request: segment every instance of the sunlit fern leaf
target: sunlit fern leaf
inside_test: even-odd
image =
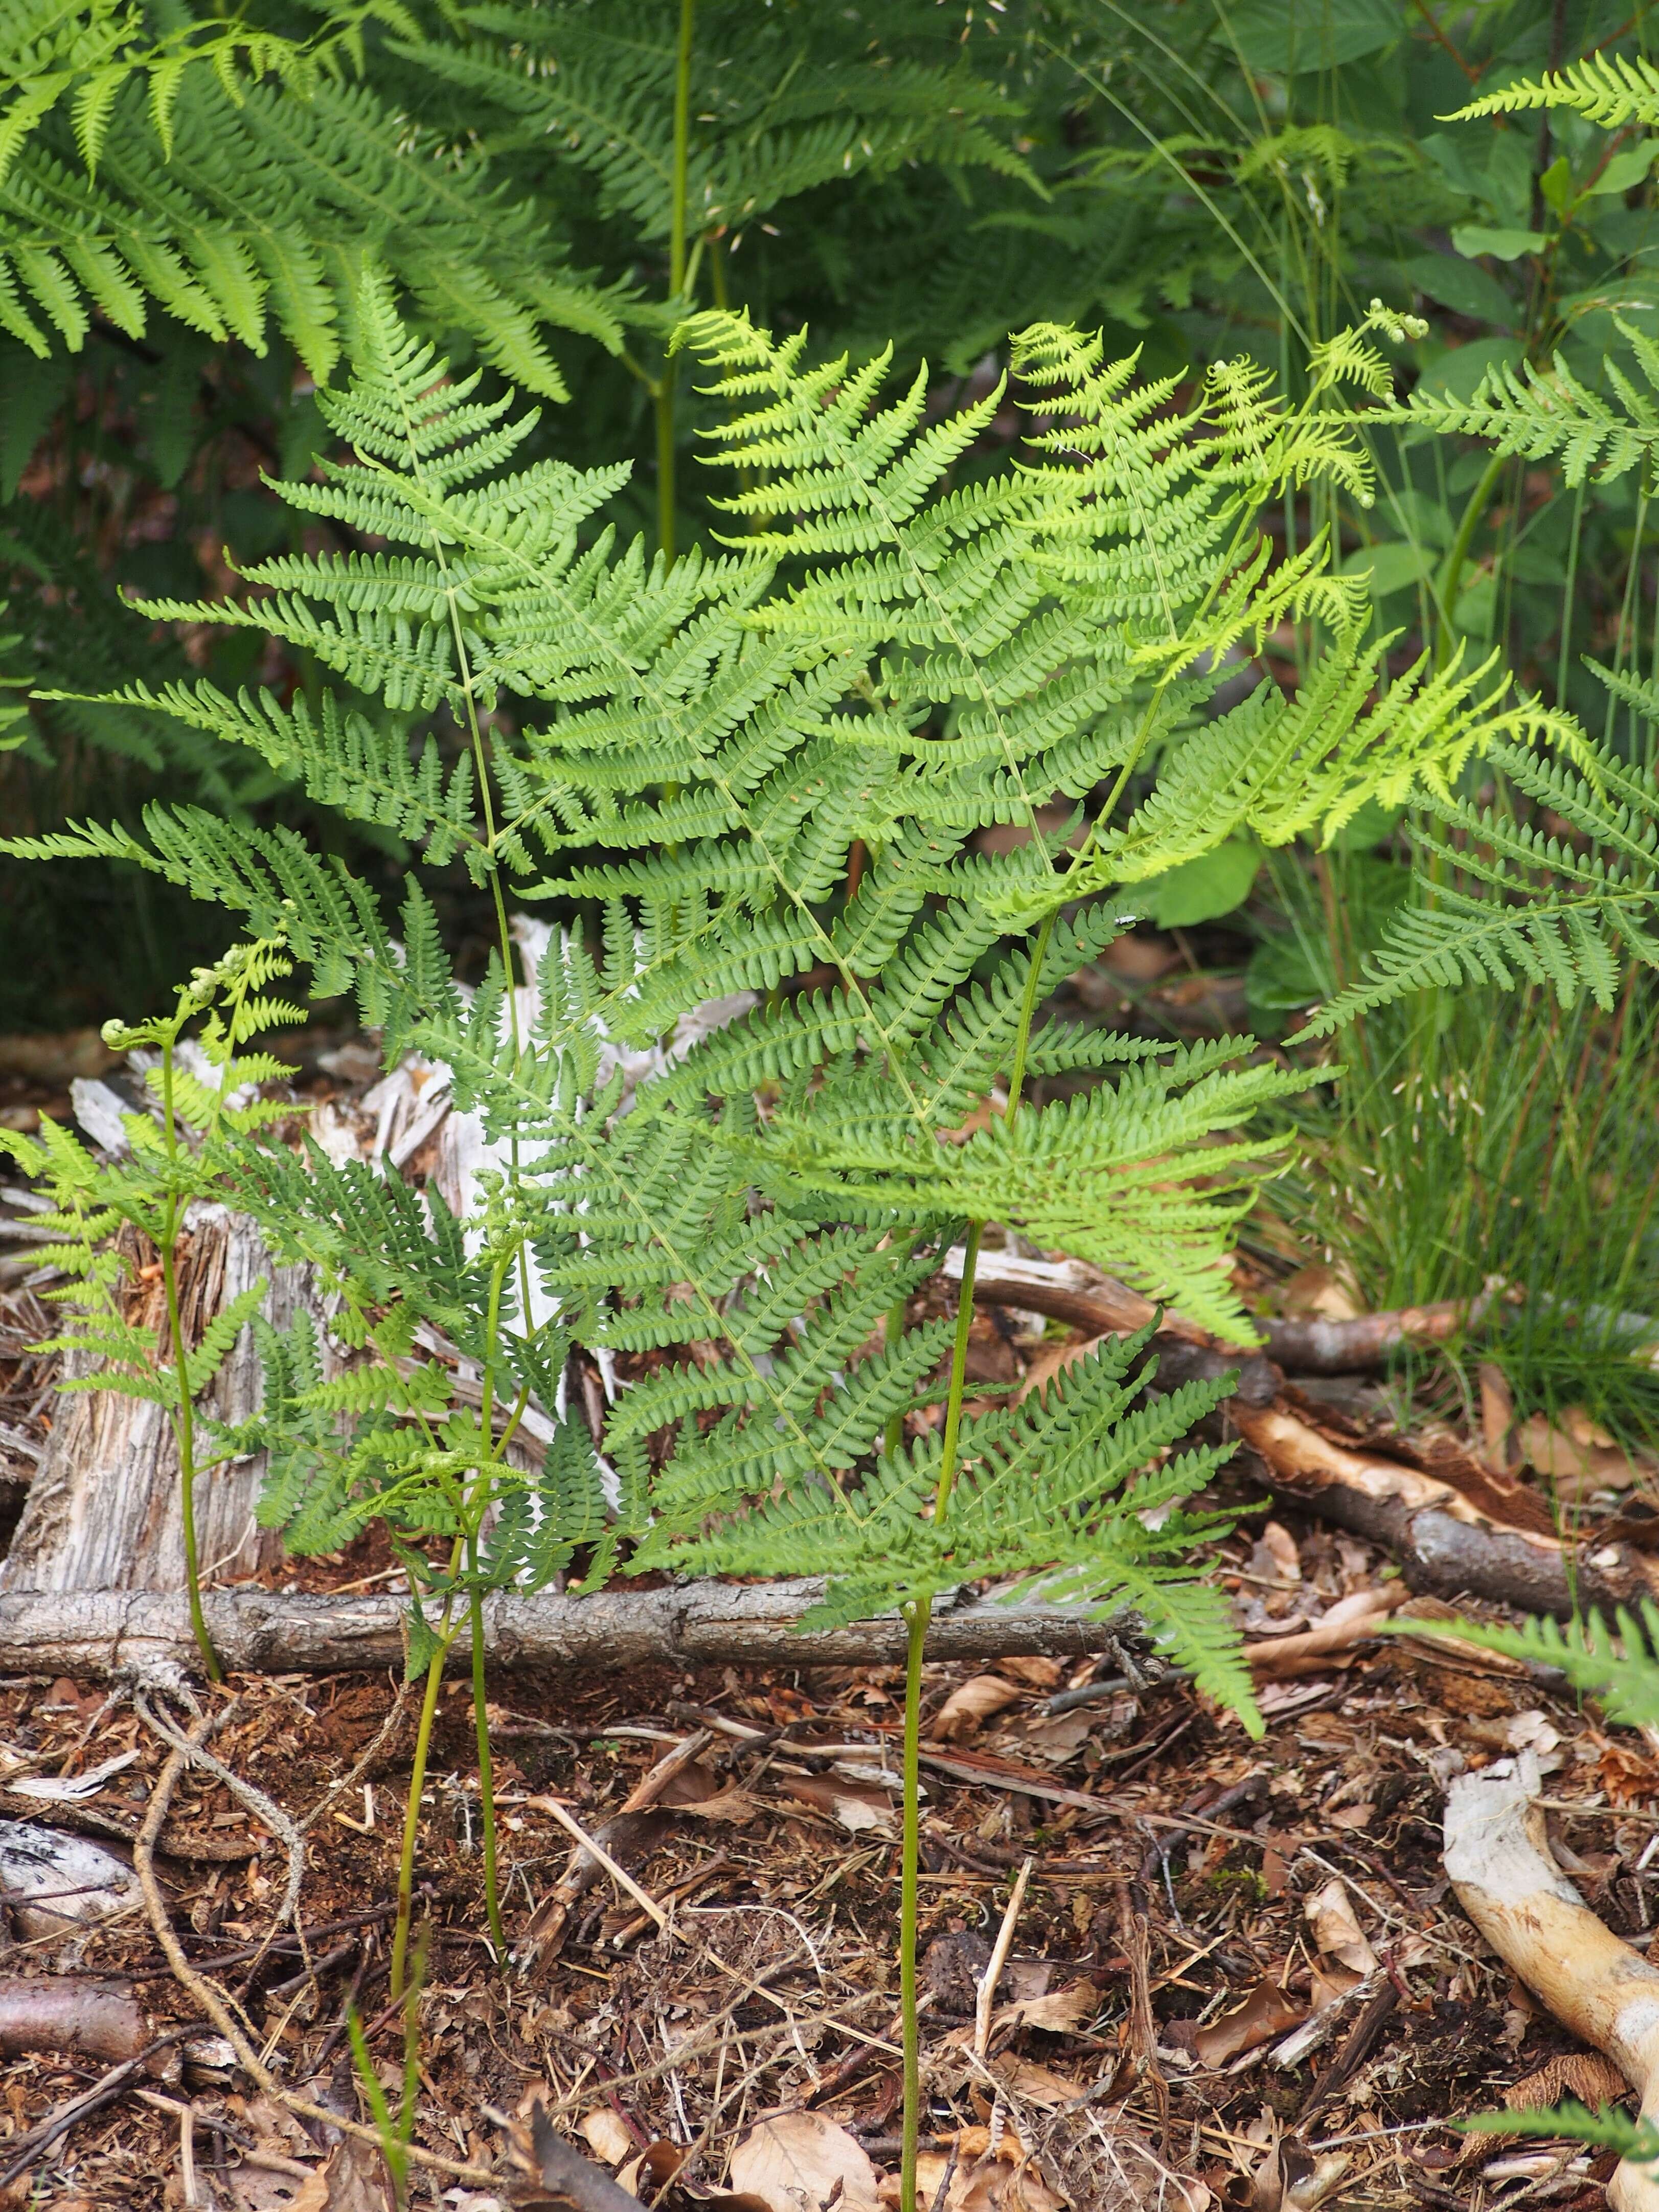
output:
[[[1644,57],[1594,52],[1563,69],[1547,72],[1541,78],[1519,80],[1466,105],[1450,119],[1458,120],[1545,108],[1568,108],[1606,130],[1634,124],[1659,125],[1659,69]]]
[[[1307,1037],[1329,1034],[1347,1020],[1421,988],[1492,981],[1508,990],[1525,981],[1549,988],[1565,1007],[1586,994],[1610,1011],[1626,963],[1659,968],[1659,936],[1653,927],[1659,898],[1659,805],[1626,761],[1577,734],[1568,758],[1505,742],[1501,726],[1491,756],[1511,783],[1569,835],[1430,787],[1421,800],[1437,823],[1418,836],[1422,859],[1437,864],[1437,878],[1420,881],[1419,901],[1397,908],[1377,949],[1364,957],[1360,979],[1329,1001],[1300,1034]],[[1643,712],[1652,703],[1649,687],[1632,681],[1619,685],[1619,695]]]
[[[1528,363],[1518,369],[1501,362],[1489,369],[1467,400],[1418,390],[1405,407],[1388,410],[1394,419],[1441,435],[1472,435],[1490,441],[1496,453],[1538,459],[1559,456],[1566,485],[1610,482],[1650,461],[1659,444],[1659,345],[1633,325],[1615,315],[1615,326],[1633,355],[1647,389],[1638,386],[1614,356],[1606,357],[1601,366],[1610,392],[1591,389],[1574,375],[1559,354],[1548,368]]]

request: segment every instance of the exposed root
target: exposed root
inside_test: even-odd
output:
[[[1641,2097],[1644,2117],[1659,2122],[1659,1968],[1610,1931],[1586,1904],[1550,1856],[1538,1796],[1541,1783],[1535,1754],[1524,1752],[1511,1764],[1455,1778],[1445,1809],[1445,1867],[1464,1908],[1491,1946],[1568,2028],[1612,2059]],[[1616,2170],[1607,2193],[1614,2212],[1659,2212],[1659,2177],[1650,2165],[1626,2161]]]

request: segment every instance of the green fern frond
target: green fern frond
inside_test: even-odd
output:
[[[1415,1620],[1389,1624],[1402,1632],[1434,1634],[1548,1668],[1563,1674],[1574,1690],[1600,1699],[1611,1723],[1632,1728],[1659,1724],[1659,1607],[1645,1599],[1636,1612],[1620,1606],[1610,1620],[1594,1610],[1564,1625],[1547,1616],[1533,1616],[1516,1627],[1470,1620]]]
[[[1638,387],[1616,358],[1609,356],[1601,365],[1611,393],[1593,390],[1576,377],[1559,354],[1547,368],[1527,363],[1519,370],[1500,362],[1488,370],[1468,400],[1418,392],[1391,418],[1440,435],[1465,434],[1489,440],[1497,453],[1536,459],[1559,456],[1566,485],[1612,482],[1638,465],[1650,466],[1659,441],[1659,345],[1633,325],[1615,315],[1615,326],[1634,356],[1647,390]]]
[[[1563,69],[1507,85],[1463,106],[1449,119],[1461,120],[1547,108],[1568,108],[1606,130],[1634,124],[1659,125],[1659,69],[1643,57],[1594,52]]]

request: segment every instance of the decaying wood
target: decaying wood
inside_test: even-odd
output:
[[[1261,1334],[1260,1351],[1290,1374],[1334,1375],[1363,1371],[1380,1365],[1388,1353],[1405,1343],[1440,1343],[1480,1324],[1494,1295],[1491,1289],[1473,1300],[1451,1301],[1340,1320],[1251,1317]],[[992,1254],[975,1270],[975,1302],[1039,1313],[1092,1334],[1134,1333],[1152,1323],[1158,1310],[1152,1302],[1124,1285],[1074,1261],[1034,1261],[1007,1254]],[[1159,1327],[1169,1334],[1242,1358],[1248,1348],[1231,1346],[1175,1310],[1164,1310]],[[959,1249],[947,1255],[943,1272],[959,1281],[963,1258]]]
[[[8,2056],[45,2051],[75,2053],[115,2063],[134,2058],[149,2045],[155,2032],[126,1984],[94,1981],[82,1976],[42,1976],[34,1978],[0,1977],[0,2051]]]
[[[714,1583],[655,1589],[495,1598],[486,1603],[486,1654],[494,1667],[603,1667],[614,1670],[646,1663],[866,1664],[902,1660],[905,1629],[897,1617],[833,1630],[793,1632],[824,1585],[811,1577],[744,1587]],[[112,1590],[0,1593],[0,1667],[84,1680],[123,1674],[165,1680],[198,1663],[182,1595]],[[404,1601],[380,1595],[321,1595],[246,1589],[207,1593],[204,1602],[210,1634],[226,1667],[233,1671],[323,1673],[403,1666]],[[984,1600],[935,1613],[927,1645],[930,1658],[988,1660],[1012,1656],[1082,1656],[1110,1648],[1114,1625],[1075,1608],[1030,1603],[1005,1606]],[[455,1664],[465,1664],[464,1638],[456,1647]]]
[[[1535,1754],[1523,1752],[1512,1765],[1459,1777],[1451,1783],[1444,1815],[1444,1864],[1462,1905],[1489,1944],[1570,2030],[1612,2059],[1641,2097],[1644,2116],[1659,2124],[1659,1968],[1607,1929],[1550,1857],[1539,1796],[1541,1784]],[[1659,2212],[1659,2172],[1650,2165],[1626,2161],[1615,2172],[1607,2192],[1613,2212]]]
[[[1459,1462],[1457,1481],[1330,1439],[1281,1403],[1257,1407],[1235,1398],[1225,1408],[1234,1427],[1259,1456],[1264,1481],[1308,1509],[1394,1552],[1412,1589],[1446,1596],[1465,1594],[1563,1617],[1587,1605],[1607,1608],[1659,1596],[1659,1560],[1624,1541],[1575,1548],[1553,1534],[1541,1499],[1482,1475],[1477,1462]]]
[[[162,1407],[106,1390],[61,1392],[52,1427],[0,1574],[0,1590],[177,1589],[184,1583],[184,1559],[178,1454],[170,1423]],[[218,1206],[191,1207],[180,1251],[180,1290],[185,1338],[193,1344],[223,1304],[263,1277],[270,1285],[266,1310],[277,1327],[285,1327],[310,1297],[305,1268],[273,1267],[252,1221]],[[255,1525],[254,1510],[264,1471],[262,1455],[219,1467],[197,1482],[196,1505],[200,1555],[207,1575],[247,1576],[272,1565],[281,1556],[280,1539]],[[245,1333],[200,1402],[209,1420],[239,1423],[258,1413],[262,1393],[260,1364],[249,1332]],[[153,1279],[134,1291],[134,1318],[158,1319],[161,1286]],[[64,1361],[65,1380],[87,1371],[85,1359],[72,1355]]]

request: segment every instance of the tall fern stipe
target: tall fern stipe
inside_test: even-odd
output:
[[[1333,397],[1387,375],[1363,331],[1319,354],[1307,405],[1289,409],[1254,368],[1220,364],[1188,399],[1070,331],[1039,325],[1011,342],[1012,388],[1043,420],[1012,465],[957,486],[957,465],[989,434],[1003,391],[930,421],[925,374],[889,393],[887,360],[823,362],[725,313],[694,317],[679,338],[709,374],[728,548],[653,560],[591,526],[625,472],[511,461],[529,423],[404,330],[383,280],[362,292],[350,386],[318,401],[349,453],[281,490],[296,513],[325,516],[354,550],[256,564],[250,604],[149,602],[148,618],[244,625],[299,643],[335,678],[315,699],[182,683],[120,696],[299,777],[314,803],[398,833],[417,856],[395,931],[364,884],[289,832],[262,833],[181,805],[12,847],[35,856],[117,855],[216,901],[310,970],[318,994],[351,989],[389,1055],[428,1054],[487,1130],[488,1154],[458,1215],[435,1190],[231,1131],[226,1178],[282,1256],[311,1260],[336,1295],[328,1331],[264,1332],[268,1518],[295,1552],[336,1547],[378,1517],[410,1571],[410,1668],[427,1669],[493,1589],[533,1589],[562,1570],[823,1575],[815,1626],[899,1611],[908,1621],[903,1973],[914,1994],[921,1661],[932,1606],[979,1580],[1142,1616],[1208,1692],[1254,1717],[1224,1604],[1189,1564],[1212,1516],[1184,1510],[1219,1455],[1176,1449],[1220,1392],[1209,1383],[1146,1398],[1145,1340],[1104,1346],[1023,1406],[969,1403],[963,1352],[979,1235],[992,1222],[1098,1263],[1239,1342],[1249,1335],[1226,1267],[1231,1225],[1275,1155],[1249,1124],[1305,1079],[1230,1038],[1177,1048],[1037,1016],[1058,982],[1109,943],[1159,878],[1236,840],[1331,834],[1370,797],[1398,805],[1449,783],[1476,746],[1544,735],[1549,719],[1455,665],[1389,679],[1361,585],[1336,576],[1323,540],[1276,566],[1259,518],[1287,484],[1329,481],[1364,499],[1369,468]],[[507,939],[471,994],[452,977],[421,872],[459,859],[500,901],[550,901],[558,923],[514,982]],[[1310,613],[1325,642],[1295,698],[1267,682],[1231,708],[1211,701],[1232,649]],[[635,1360],[599,1446],[562,1409],[573,1346]],[[971,1254],[955,1320],[904,1324],[909,1301],[964,1236]],[[915,2005],[907,2002],[906,2186],[913,2185],[919,2097]],[[1038,1109],[1033,1079],[1082,1075],[1074,1095]],[[532,1413],[551,1442],[536,1468],[514,1445]],[[1057,832],[1039,809],[1058,792],[1074,811]]]

